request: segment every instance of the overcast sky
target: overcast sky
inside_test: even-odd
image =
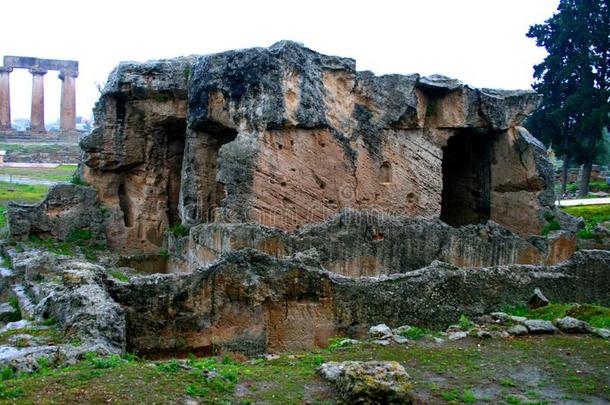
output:
[[[525,35],[529,26],[549,18],[557,8],[558,0],[392,0],[357,1],[309,0],[297,2],[286,0],[270,1],[232,0],[198,1],[175,0],[163,2],[126,0],[84,1],[52,0],[9,0],[2,3],[2,39],[0,43],[0,55],[15,55],[59,59],[72,59],[80,61],[80,75],[77,81],[77,115],[88,117],[99,94],[95,83],[103,84],[112,68],[121,60],[139,61],[193,54],[206,54],[230,49],[269,45],[281,39],[296,40],[319,52],[356,58],[358,70],[371,70],[378,74],[391,73],[439,73],[458,78],[475,87],[530,88],[534,64],[539,63],[547,54]],[[31,76],[26,70],[15,70],[11,75],[12,117],[30,117]],[[59,116],[60,82],[55,71],[45,75],[46,121],[51,122]]]

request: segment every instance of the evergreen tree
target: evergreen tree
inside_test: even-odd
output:
[[[579,195],[587,195],[592,163],[604,141],[603,130],[609,125],[610,75],[610,0],[561,0],[557,12],[544,23],[531,26],[526,36],[536,39],[536,44],[545,48],[549,54],[544,61],[534,67],[534,83],[533,88],[543,96],[541,108],[530,117],[528,124],[535,135],[544,142],[551,143],[564,161],[561,192],[565,192],[565,187],[568,161],[583,165],[582,175],[580,180]]]

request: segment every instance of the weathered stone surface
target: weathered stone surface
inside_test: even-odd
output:
[[[369,329],[369,336],[372,338],[379,338],[383,339],[386,338],[391,337],[393,333],[391,328],[384,324],[381,324],[373,326]]]
[[[19,311],[10,304],[8,303],[4,303],[0,304],[0,322],[13,322],[19,320]]]
[[[511,327],[506,331],[511,335],[515,335],[519,336],[526,335],[530,332],[529,331],[527,327],[523,325],[515,325]]]
[[[29,204],[9,203],[7,213],[7,220],[10,233],[14,238],[23,238],[31,234],[44,237],[51,236],[61,241],[66,241],[72,232],[86,229],[90,231],[93,240],[101,244],[105,242],[104,216],[98,202],[96,189],[79,185],[67,184],[58,184],[50,188],[48,194],[42,202],[37,204]]]
[[[494,321],[498,322],[499,323],[504,323],[508,321],[510,317],[509,316],[509,315],[503,312],[492,312],[490,315]]]
[[[375,361],[363,362],[349,361],[340,363],[335,362],[325,363],[321,365],[318,371],[323,377],[335,384],[342,398],[346,403],[355,404],[412,404],[410,377],[401,364],[394,361]]]
[[[104,354],[121,354],[125,352],[126,328],[124,313],[122,309],[108,294],[104,285],[105,270],[101,267],[82,260],[66,257],[57,257],[35,251],[28,251],[21,253],[11,252],[11,260],[15,269],[16,280],[23,283],[23,296],[19,301],[32,300],[31,318],[35,319],[54,319],[59,327],[69,335],[79,339],[82,344],[77,352],[82,354],[86,351],[92,351]],[[33,257],[37,256],[48,259],[33,262]],[[33,273],[32,268],[37,269]]]
[[[553,322],[556,327],[563,332],[570,333],[590,333],[593,329],[587,322],[574,318],[567,316],[562,318],[557,319]]]
[[[571,256],[572,252],[560,252],[542,241],[532,244],[492,222],[482,225],[471,225],[455,228],[447,225],[437,219],[426,220],[403,217],[390,217],[372,213],[344,210],[325,223],[307,226],[293,233],[254,224],[203,224],[192,228],[187,241],[171,244],[169,250],[174,257],[169,270],[177,272],[206,265],[219,258],[222,254],[249,247],[279,257],[283,257],[314,248],[318,251],[321,262],[327,270],[350,277],[365,277],[394,274],[414,270],[429,265],[435,260],[441,260],[462,267],[476,267],[509,264],[539,264],[560,262]]]
[[[314,252],[281,259],[246,249],[228,254],[216,262],[193,273],[160,275],[135,278],[129,283],[110,283],[111,295],[124,308],[129,328],[127,333],[128,349],[141,353],[162,351],[187,352],[195,350],[209,350],[213,345],[223,350],[239,350],[248,353],[304,349],[326,345],[329,337],[340,335],[355,337],[366,335],[371,325],[382,322],[388,325],[418,324],[424,327],[443,328],[463,314],[473,317],[487,313],[503,305],[526,301],[535,287],[543,288],[556,302],[598,302],[606,305],[610,300],[610,275],[607,271],[610,261],[610,251],[580,251],[571,260],[556,266],[509,265],[487,268],[460,268],[437,262],[423,269],[379,278],[350,279],[324,270]]]
[[[540,234],[542,209],[553,209],[551,170],[543,148],[518,124],[537,106],[538,96],[534,92],[473,89],[456,80],[436,75],[422,78],[418,75],[375,75],[370,72],[358,72],[352,59],[323,55],[294,42],[282,41],[268,48],[257,48],[143,63],[123,63],[112,72],[94,111],[98,128],[80,144],[86,153],[81,177],[99,190],[99,197],[107,209],[107,234],[111,247],[130,253],[162,251],[165,231],[175,224],[195,225],[216,222],[252,222],[286,231],[295,231],[308,224],[322,223],[346,207],[390,216],[439,218],[452,225],[483,223],[490,219],[524,237]],[[514,217],[515,205],[519,205],[521,218]],[[473,151],[468,159],[461,149]],[[472,198],[474,190],[484,191]]]
[[[606,339],[610,339],[610,330],[602,328],[594,328],[592,332],[592,333],[601,338]]]
[[[550,334],[555,333],[556,329],[551,321],[531,319],[524,321],[524,326],[528,328],[529,333],[534,334]]]
[[[539,288],[535,288],[532,296],[528,302],[528,307],[531,309],[535,309],[540,308],[546,306],[550,304],[550,302],[548,299],[542,292]]]

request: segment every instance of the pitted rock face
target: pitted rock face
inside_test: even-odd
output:
[[[519,124],[537,106],[539,97],[531,91],[476,89],[444,76],[382,75],[357,71],[353,59],[319,54],[295,42],[283,41],[268,48],[256,48],[142,63],[123,63],[112,72],[95,110],[97,129],[80,144],[85,151],[83,179],[97,188],[102,202],[108,209],[108,240],[113,247],[132,253],[161,251],[166,230],[177,224],[194,225],[216,222],[250,222],[291,232],[309,224],[323,223],[345,207],[392,216],[438,218],[453,226],[484,223],[491,219],[523,237],[538,234],[544,223],[541,210],[553,208],[551,169],[543,148]],[[518,203],[521,219],[517,220],[511,207]]]

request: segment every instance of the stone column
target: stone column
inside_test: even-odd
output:
[[[11,130],[10,96],[10,87],[9,74],[12,72],[13,68],[9,67],[0,67],[0,130]]]
[[[31,115],[30,131],[46,133],[44,118],[44,82],[43,77],[48,71],[43,69],[32,68],[28,70],[32,75],[32,92]]]
[[[62,82],[60,118],[60,129],[63,131],[74,131],[76,128],[76,116],[75,93],[75,79],[78,75],[78,72],[67,71],[63,71],[58,75]]]

